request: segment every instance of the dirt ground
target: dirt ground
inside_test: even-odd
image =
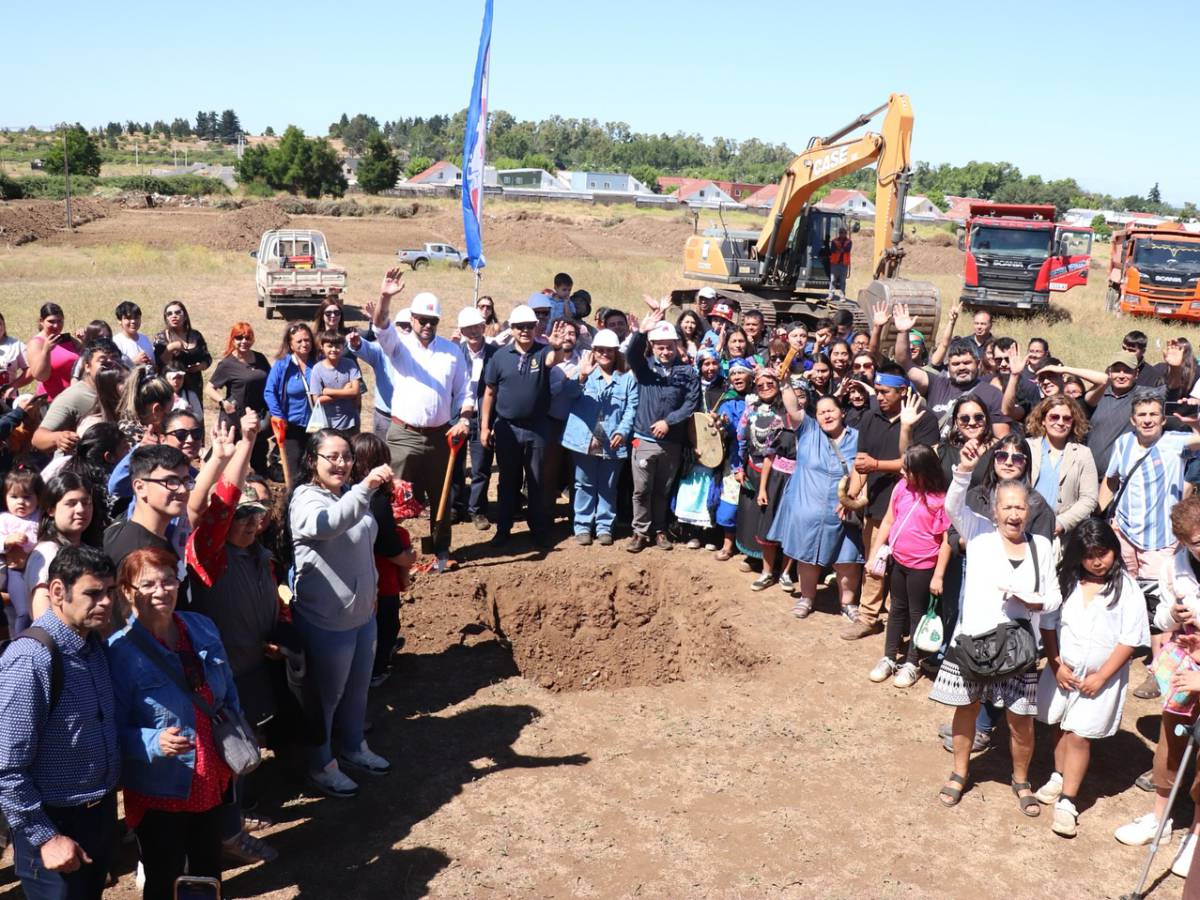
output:
[[[319,798],[274,765],[261,773],[262,812],[279,822],[265,837],[282,853],[278,863],[228,872],[228,897],[602,897],[977,898],[1116,897],[1132,888],[1146,853],[1114,842],[1112,829],[1149,809],[1149,797],[1131,784],[1148,767],[1157,727],[1156,704],[1129,698],[1121,734],[1097,745],[1081,798],[1080,836],[1068,842],[1049,832],[1049,816],[1023,818],[1007,785],[1007,751],[990,749],[972,766],[974,784],[957,809],[940,809],[935,796],[952,763],[935,735],[947,712],[928,700],[927,680],[908,691],[870,684],[865,675],[881,654],[882,637],[845,644],[832,596],[821,595],[817,613],[803,623],[789,616],[790,599],[777,589],[751,593],[747,575],[701,551],[626,553],[620,546],[579,548],[562,525],[557,547],[543,559],[525,547],[520,529],[511,553],[492,555],[481,532],[455,528],[456,571],[420,579],[403,614],[406,645],[390,682],[372,693],[370,742],[397,765],[392,775],[370,780],[354,802]],[[236,213],[181,208],[117,211],[76,231],[2,253],[0,263],[46,258],[45,268],[99,246],[135,242],[170,252],[194,244],[227,251],[217,276],[184,275],[209,293],[187,295],[195,321],[212,337],[237,316],[253,320],[267,352],[283,326],[264,322],[237,242],[254,227]],[[560,223],[540,209],[519,219],[498,203],[489,220],[489,278],[516,286],[581,247],[599,269],[627,259],[677,277],[677,253],[691,228],[683,221],[571,217]],[[461,236],[454,212],[434,208],[402,220],[290,217],[294,225],[320,227],[347,258],[361,297],[400,245]],[[1181,882],[1166,873],[1174,848],[1165,848],[1154,865],[1155,898],[1178,897]],[[921,244],[929,259],[911,273],[959,266],[955,248]],[[414,286],[468,283],[469,273],[430,270],[413,277]],[[1039,783],[1050,773],[1049,736],[1040,729],[1032,777]],[[116,898],[136,897],[128,847]],[[13,322],[12,303],[22,286],[0,280],[0,306]],[[19,895],[10,867],[0,868],[0,895]],[[63,292],[69,317],[81,298]]]

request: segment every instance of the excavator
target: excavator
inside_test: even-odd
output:
[[[686,277],[732,288],[717,288],[718,296],[738,303],[742,310],[759,309],[769,325],[800,319],[810,323],[841,308],[853,311],[857,325],[871,325],[873,303],[907,303],[919,329],[932,336],[940,315],[940,294],[932,283],[905,280],[897,277],[905,253],[902,245],[905,198],[911,177],[910,145],[914,115],[907,94],[892,93],[886,103],[825,137],[812,137],[806,150],[795,157],[782,177],[767,223],[760,232],[713,228],[689,237],[684,252]],[[877,180],[874,232],[874,281],[859,294],[857,303],[841,298],[829,299],[828,247],[840,228],[848,227],[843,214],[822,209],[810,202],[818,188],[875,163]],[[856,138],[842,140],[886,110],[881,133],[867,132]],[[696,289],[672,292],[673,303],[694,301]]]

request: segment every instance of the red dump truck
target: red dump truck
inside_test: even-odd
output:
[[[964,283],[961,300],[966,307],[1004,312],[1034,312],[1048,308],[1050,292],[1061,292],[1086,283],[1090,258],[1092,231],[1090,227],[1056,223],[1054,205],[992,203],[970,204],[970,215],[958,246],[965,252]]]

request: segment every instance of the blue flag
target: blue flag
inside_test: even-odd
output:
[[[482,252],[482,217],[488,94],[488,80],[493,0],[485,0],[485,10],[471,96],[469,102],[464,140],[462,174],[462,203],[467,256],[472,269],[477,271],[487,265]]]

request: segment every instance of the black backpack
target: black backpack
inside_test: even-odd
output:
[[[31,625],[19,636],[4,643],[0,648],[0,654],[16,640],[27,639],[33,640],[39,643],[49,651],[51,656],[51,672],[50,699],[48,713],[52,713],[58,704],[64,688],[65,674],[61,652],[53,638],[45,629],[36,625]]]

